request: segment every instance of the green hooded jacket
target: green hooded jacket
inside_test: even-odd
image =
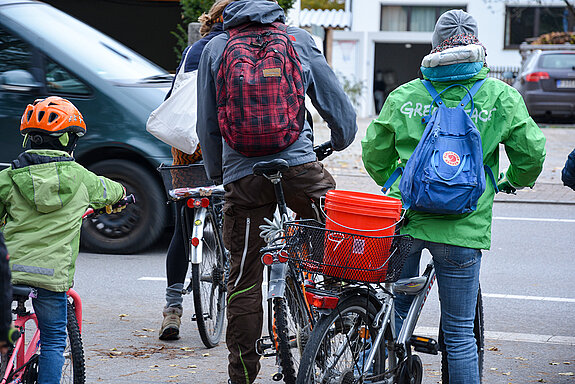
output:
[[[121,184],[96,175],[80,165],[66,152],[53,150],[30,150],[23,153],[11,163],[11,167],[0,172],[0,223],[4,221],[3,231],[11,257],[10,262],[13,283],[29,285],[57,292],[66,291],[72,286],[75,268],[75,263],[79,250],[80,229],[82,224],[82,215],[89,207],[100,208],[114,203],[123,197],[124,190]]]
[[[475,106],[470,116],[481,134],[484,164],[490,167],[494,175],[499,175],[499,143],[503,144],[510,162],[506,177],[515,187],[532,187],[541,171],[545,157],[545,136],[529,115],[523,100],[518,91],[499,80],[488,77],[473,99]],[[421,119],[428,114],[432,99],[420,79],[414,79],[390,93],[379,116],[371,122],[362,143],[362,157],[365,168],[378,185],[383,185],[397,167],[405,164],[414,151],[422,136],[425,127]],[[489,249],[491,244],[492,206],[496,188],[486,175],[486,189],[479,200],[476,211],[459,215],[442,215],[411,211],[407,212],[408,224],[401,230],[418,239],[477,249]],[[471,79],[446,82],[432,82],[439,93],[451,84],[461,84],[469,88],[478,80],[486,78],[489,70],[485,67]],[[462,100],[467,91],[461,87],[453,87],[440,96],[448,107],[454,107]],[[389,196],[401,198],[398,179],[390,191]],[[471,109],[470,103],[466,108]]]

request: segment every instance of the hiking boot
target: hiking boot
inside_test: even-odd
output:
[[[163,317],[164,317],[159,334],[159,340],[175,340],[179,339],[179,329],[181,322],[181,318],[183,310],[181,307],[167,307],[163,309]]]

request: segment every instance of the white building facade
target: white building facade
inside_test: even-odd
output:
[[[421,58],[431,50],[431,36],[437,17],[447,10],[456,8],[466,10],[477,20],[480,40],[487,49],[487,62],[490,67],[519,67],[521,60],[518,50],[519,44],[526,39],[532,38],[551,31],[574,31],[574,16],[570,14],[563,0],[469,0],[465,1],[449,0],[348,0],[347,6],[351,14],[350,29],[345,31],[335,31],[333,39],[333,66],[336,71],[363,83],[365,88],[358,110],[358,116],[372,116],[376,114],[373,95],[375,77],[385,79],[387,93],[396,86],[417,77]]]

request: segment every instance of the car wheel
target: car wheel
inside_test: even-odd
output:
[[[100,253],[123,254],[136,253],[146,248],[156,241],[162,234],[167,217],[167,210],[163,191],[155,178],[143,167],[133,162],[125,160],[107,160],[92,164],[88,168],[93,172],[119,182],[123,184],[128,194],[134,194],[137,203],[130,205],[119,213],[108,215],[104,214],[85,220],[82,227],[81,245],[90,251]]]

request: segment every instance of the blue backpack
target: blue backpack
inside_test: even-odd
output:
[[[444,89],[441,93],[453,87],[460,86],[466,89],[467,93],[455,109],[446,107],[437,91],[428,80],[421,81],[433,98],[430,108],[436,103],[438,108],[422,120],[426,125],[422,138],[404,168],[397,168],[381,189],[386,192],[402,172],[403,174],[399,185],[404,209],[441,214],[461,214],[476,210],[478,200],[485,190],[486,184],[485,172],[489,175],[495,186],[497,186],[490,168],[483,165],[483,154],[480,132],[464,109],[471,100],[471,114],[474,110],[473,97],[485,80],[477,81],[470,90],[460,84],[455,84]]]

